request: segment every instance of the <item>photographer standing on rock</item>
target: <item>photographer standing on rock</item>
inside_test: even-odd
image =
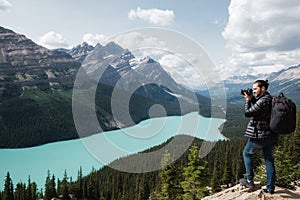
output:
[[[273,194],[275,187],[275,176],[274,153],[274,149],[277,143],[278,138],[277,134],[272,134],[269,127],[271,112],[272,97],[267,90],[269,85],[267,80],[258,80],[253,83],[253,89],[243,90],[241,92],[245,99],[245,106],[244,111],[246,117],[251,117],[250,121],[245,132],[245,136],[249,138],[243,152],[245,168],[246,168],[246,174],[247,178],[240,179],[240,183],[245,186],[252,190],[254,189],[254,184],[253,180],[254,176],[253,161],[253,155],[260,150],[264,150],[263,151],[265,162],[267,178],[267,183],[265,192]]]

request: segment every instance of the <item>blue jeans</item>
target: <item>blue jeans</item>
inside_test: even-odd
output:
[[[270,190],[274,190],[275,188],[275,174],[276,174],[274,162],[274,149],[277,143],[278,137],[275,135],[267,138],[259,139],[249,138],[243,152],[244,160],[246,171],[247,179],[249,180],[253,180],[254,176],[253,163],[253,156],[257,151],[262,150],[264,155],[266,169],[267,179],[267,189]]]

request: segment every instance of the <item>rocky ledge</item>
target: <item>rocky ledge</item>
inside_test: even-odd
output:
[[[203,200],[279,200],[300,199],[300,187],[296,187],[296,189],[295,190],[291,190],[279,187],[276,187],[275,192],[274,194],[270,194],[263,191],[262,187],[259,186],[261,185],[256,185],[255,190],[251,192],[251,191],[243,186],[239,185],[237,185],[219,192],[207,197],[203,198]]]

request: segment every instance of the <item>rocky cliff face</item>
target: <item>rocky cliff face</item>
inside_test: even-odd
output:
[[[89,53],[90,52],[95,48],[93,46],[86,43],[87,42],[82,42],[84,43],[77,45],[77,46],[72,48],[71,50],[67,50],[66,52],[72,56],[75,60],[81,63],[82,63]]]
[[[38,45],[23,35],[19,34],[7,29],[0,27],[0,96],[12,87],[9,86],[17,87],[20,91],[27,87],[39,87],[42,85],[43,89],[59,89],[67,87],[72,87],[76,73],[81,64],[77,62],[68,54],[63,52],[52,51]]]
[[[291,190],[279,187],[276,187],[275,192],[275,194],[273,194],[265,193],[260,187],[256,188],[256,190],[252,192],[249,192],[249,190],[240,185],[237,185],[222,191],[210,196],[203,198],[203,200],[285,200],[300,199],[300,188],[298,187],[297,186],[296,190]]]

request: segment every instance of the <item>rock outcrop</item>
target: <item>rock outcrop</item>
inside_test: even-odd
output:
[[[90,52],[95,48],[93,46],[86,43],[87,42],[82,42],[84,43],[77,45],[77,46],[72,48],[71,50],[67,50],[66,52],[70,54],[75,60],[81,63],[82,63],[89,53]]]
[[[296,190],[291,190],[279,187],[276,187],[275,192],[274,194],[265,193],[261,187],[256,188],[256,190],[252,192],[251,192],[246,188],[240,185],[237,185],[207,197],[203,198],[203,200],[279,200],[300,199],[300,187],[297,187]]]
[[[14,87],[14,90],[21,90],[28,87],[40,87],[42,84],[42,88],[47,90],[51,89],[72,88],[76,73],[80,66],[80,63],[75,61],[70,55],[64,52],[52,51],[37,44],[23,35],[19,34],[7,29],[0,27],[0,96],[6,91],[10,94],[9,88]]]

